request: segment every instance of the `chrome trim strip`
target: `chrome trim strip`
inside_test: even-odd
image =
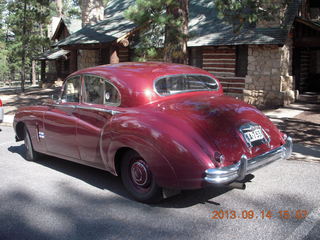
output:
[[[121,113],[120,111],[112,110],[105,109],[101,108],[86,106],[76,106],[76,108],[81,109],[88,110],[92,110],[101,112],[110,113],[111,115],[115,115]]]
[[[213,168],[205,170],[205,175],[204,180],[209,183],[216,184],[224,184],[232,182],[236,180],[242,180],[246,175],[275,161],[280,160],[287,159],[291,157],[292,153],[293,142],[291,137],[288,137],[285,144],[280,147],[270,151],[258,156],[251,159],[246,159],[248,158],[243,154],[239,162],[233,165],[225,167],[219,168]]]
[[[72,108],[76,108],[76,106],[75,105],[67,104],[52,104],[52,106],[57,107],[61,107]]]

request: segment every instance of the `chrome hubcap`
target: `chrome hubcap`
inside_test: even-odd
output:
[[[131,167],[131,177],[134,183],[135,184],[141,187],[147,187],[149,183],[150,176],[149,171],[147,165],[141,160],[137,160],[139,161],[134,162]]]

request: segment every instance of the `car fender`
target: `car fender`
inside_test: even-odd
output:
[[[102,133],[101,138],[101,155],[106,166],[108,166],[108,170],[115,174],[116,168],[114,161],[116,154],[119,149],[127,147],[136,151],[147,161],[159,184],[171,186],[173,182],[179,182],[174,185],[183,188],[200,188],[202,183],[203,174],[206,169],[214,166],[212,161],[209,156],[208,149],[212,149],[188,124],[180,121],[178,122],[174,119],[170,119],[162,114],[155,116],[149,112],[148,114],[141,111],[139,113],[125,114],[114,118],[108,126],[107,124],[104,132],[109,134]],[[112,132],[110,136],[109,132]]]

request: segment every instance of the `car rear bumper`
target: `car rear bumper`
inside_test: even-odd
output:
[[[278,160],[287,159],[291,156],[292,152],[292,147],[293,145],[291,137],[288,137],[285,144],[280,147],[270,151],[258,156],[251,159],[247,159],[245,155],[242,156],[240,161],[236,164],[227,167],[207,169],[205,172],[205,176],[204,178],[206,182],[213,184],[223,184],[230,183],[237,180],[241,180],[248,174],[273,162]]]
[[[4,116],[4,112],[3,107],[0,107],[0,123],[4,122],[3,121]]]

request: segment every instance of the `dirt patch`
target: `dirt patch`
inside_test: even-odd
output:
[[[36,105],[40,105],[42,104],[49,99],[50,99],[53,94],[57,94],[60,93],[60,88],[56,88],[46,89],[38,88],[32,87],[34,88],[28,88],[23,94],[20,90],[16,89],[1,89],[0,92],[0,99],[2,99],[4,106],[4,110],[5,114],[15,114],[15,113],[20,107]]]

